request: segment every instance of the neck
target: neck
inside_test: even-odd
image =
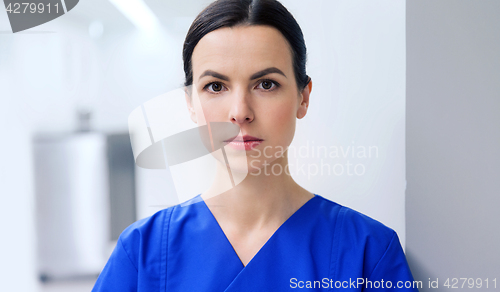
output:
[[[223,220],[227,220],[241,226],[243,225],[249,228],[260,228],[265,225],[270,224],[281,224],[314,195],[298,185],[289,174],[289,171],[284,171],[288,163],[287,155],[286,154],[260,169],[260,172],[248,173],[246,177],[238,184],[232,187],[231,179],[228,175],[228,171],[225,165],[218,163],[217,173],[212,187],[201,195],[213,213]],[[238,179],[236,174],[233,180],[236,184]],[[278,173],[277,169],[283,170]],[[275,166],[277,163],[281,167]]]

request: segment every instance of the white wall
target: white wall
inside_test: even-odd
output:
[[[33,167],[31,140],[33,134],[39,132],[70,132],[76,129],[76,108],[90,108],[93,112],[93,129],[105,131],[127,131],[127,117],[131,110],[151,97],[182,84],[180,53],[180,45],[176,51],[171,50],[172,43],[180,43],[164,31],[160,32],[155,39],[143,39],[129,22],[106,1],[82,1],[68,14],[28,31],[12,34],[5,10],[0,10],[0,99],[2,103],[0,110],[0,130],[3,135],[0,148],[3,158],[0,179],[1,192],[0,201],[0,220],[3,234],[0,243],[0,256],[2,264],[0,270],[0,291],[39,291],[36,269],[36,240],[35,233]],[[102,38],[94,39],[89,36],[88,27],[91,21],[100,18],[105,23],[114,17],[114,22],[105,27]]]
[[[416,279],[424,281],[424,291],[450,291],[444,286],[446,279],[457,278],[480,278],[483,284],[481,288],[474,285],[470,289],[467,282],[462,288],[462,279],[457,286],[464,290],[498,290],[500,270],[500,236],[499,229],[500,223],[499,208],[500,170],[500,65],[500,2],[492,0],[472,1],[428,0],[409,0],[407,4],[407,156],[407,253],[410,266]],[[439,281],[439,288],[428,288],[428,278]],[[492,286],[495,278],[497,282],[497,289]],[[489,289],[486,289],[486,281],[489,277]]]

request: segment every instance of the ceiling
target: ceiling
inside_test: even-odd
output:
[[[87,25],[96,20],[102,22],[106,30],[123,29],[133,29],[133,24],[112,4],[106,0],[81,0],[78,4],[67,16],[67,21],[77,22],[83,25]],[[179,19],[192,19],[206,6],[213,1],[209,0],[186,0],[182,1],[176,0],[143,0],[158,18],[161,24],[166,27],[173,27]]]
[[[78,4],[68,13],[57,20],[48,22],[30,30],[30,32],[43,31],[53,31],[55,27],[62,25],[64,26],[69,24],[74,28],[80,28],[86,30],[92,21],[99,21],[103,24],[106,34],[112,32],[117,32],[125,30],[132,30],[135,26],[112,4],[107,0],[80,0]],[[158,18],[162,26],[169,29],[174,29],[180,23],[184,30],[187,22],[190,24],[197,14],[213,0],[143,0]],[[11,34],[11,29],[8,18],[8,13],[5,11],[0,13],[0,32]]]

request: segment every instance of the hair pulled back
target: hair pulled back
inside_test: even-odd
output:
[[[305,67],[306,63],[306,47],[302,32],[300,27],[290,12],[277,0],[217,0],[205,8],[194,20],[186,36],[183,48],[183,57],[185,77],[185,86],[189,86],[193,84],[192,59],[192,55],[195,47],[202,38],[207,34],[222,27],[233,27],[239,25],[267,25],[275,28],[280,31],[287,41],[291,48],[293,65],[296,82],[299,89],[301,90],[309,83],[310,79],[307,75]]]

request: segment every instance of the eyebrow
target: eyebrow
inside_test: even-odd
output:
[[[250,81],[264,76],[268,74],[275,73],[282,75],[286,78],[288,77],[279,69],[275,67],[271,67],[266,69],[265,69],[255,73],[250,77]],[[211,70],[207,70],[202,73],[198,79],[198,80],[206,76],[212,76],[219,79],[226,81],[228,81],[229,77]]]

